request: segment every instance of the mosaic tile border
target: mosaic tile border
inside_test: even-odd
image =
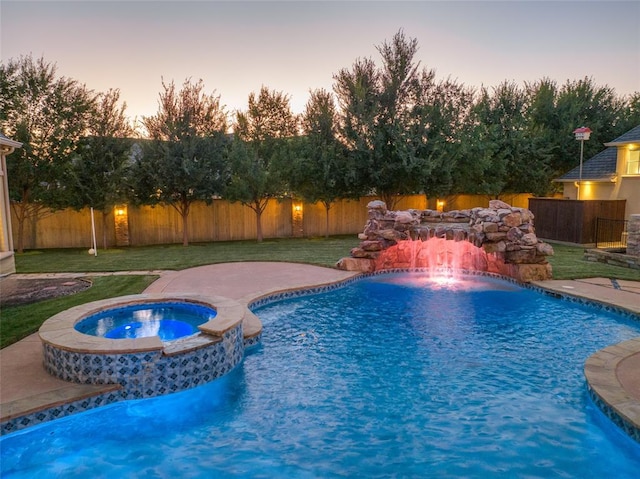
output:
[[[251,301],[247,305],[248,309],[252,311],[256,309],[272,303],[288,299],[296,298],[333,291],[339,289],[363,278],[365,276],[361,274],[350,278],[333,283],[310,287],[302,287],[298,289],[287,290],[281,292],[271,293]]]
[[[638,427],[624,418],[613,408],[598,395],[587,381],[587,389],[590,398],[594,404],[602,413],[625,433],[638,443],[640,443],[640,427]]]
[[[423,273],[431,272],[434,270],[427,268],[395,268],[366,273],[361,273],[355,276],[333,283],[310,287],[306,287],[280,292],[272,293],[256,299],[250,302],[247,307],[252,311],[259,308],[275,302],[317,294],[321,294],[339,289],[366,278],[380,275],[398,273]],[[436,272],[456,273],[471,276],[481,276],[497,278],[522,286],[521,283],[512,278],[492,273],[480,271],[457,269],[437,268]]]
[[[97,395],[50,408],[13,418],[0,424],[0,435],[5,435],[40,424],[53,420],[61,418],[124,400],[120,391],[113,391],[106,393]]]
[[[252,337],[246,338],[244,338],[244,345],[245,351],[248,349],[258,345],[261,343],[262,336],[262,332],[260,332],[260,333]]]
[[[572,295],[569,293],[563,293],[543,288],[536,285],[526,284],[522,284],[523,287],[534,290],[541,293],[561,300],[588,306],[608,312],[615,313],[630,319],[640,320],[640,314],[634,312],[624,308]]]
[[[119,354],[91,353],[82,353],[64,350],[48,343],[43,343],[44,365],[49,374],[63,380],[80,384],[121,384],[123,399],[137,399],[153,397],[186,389],[211,381],[225,374],[241,361],[244,355],[244,341],[241,322],[237,326],[224,333],[220,340],[212,341],[206,346],[179,354],[164,355],[162,351],[135,352]]]

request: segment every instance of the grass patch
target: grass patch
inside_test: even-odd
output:
[[[258,244],[255,240],[226,242],[196,243],[186,247],[179,245],[169,245],[117,248],[99,251],[97,257],[88,254],[86,249],[67,249],[35,250],[15,255],[18,273],[79,272],[103,272],[131,270],[145,271],[152,270],[177,270],[209,264],[234,261],[287,261],[331,267],[341,258],[348,256],[350,251],[360,241],[353,235],[326,238],[296,239],[270,239]],[[574,279],[590,277],[604,277],[640,281],[640,271],[621,267],[586,261],[583,257],[584,247],[552,243],[556,254],[548,259],[552,266],[554,279]]]
[[[58,313],[77,305],[118,296],[141,293],[148,286],[157,279],[157,276],[145,275],[138,276],[109,276],[92,278],[93,285],[85,291],[71,295],[47,300],[31,304],[15,306],[3,307],[0,319],[0,348],[3,348],[37,331],[45,320]]]
[[[548,257],[548,261],[552,265],[553,271],[553,279],[575,279],[595,277],[601,277],[635,281],[640,281],[640,270],[627,268],[595,262],[588,261],[584,259],[584,247],[554,243],[550,242],[554,249],[554,256]]]
[[[147,271],[152,270],[177,270],[209,264],[233,261],[285,261],[312,264],[331,267],[341,258],[349,255],[350,250],[360,242],[355,235],[325,238],[297,239],[278,239],[266,240],[261,243],[254,241],[244,241],[201,243],[195,243],[185,247],[181,245],[169,245],[117,248],[98,251],[98,256],[89,255],[86,249],[60,249],[29,251],[15,256],[17,272],[22,273],[72,272],[109,272],[129,270]]]

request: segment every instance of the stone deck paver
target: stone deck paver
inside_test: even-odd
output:
[[[162,276],[146,289],[144,293],[184,293],[225,296],[245,304],[265,295],[277,292],[332,283],[354,277],[357,273],[296,263],[243,262],[208,265],[181,271],[155,272]],[[45,407],[47,400],[53,405],[62,401],[71,401],[93,392],[88,389],[95,387],[72,384],[52,377],[43,368],[42,349],[38,335],[34,334],[0,351],[0,414],[2,418],[18,414],[15,401],[19,401],[22,410]],[[628,281],[618,281],[619,290],[607,278],[595,278],[586,280],[571,281],[567,280],[535,282],[536,286],[565,295],[572,295],[607,303],[640,314],[640,283]],[[640,341],[639,348],[625,352],[625,357],[619,358],[614,373],[616,384],[624,394],[633,397],[640,410]],[[83,276],[76,274],[68,277]],[[89,272],[87,276],[96,275]]]

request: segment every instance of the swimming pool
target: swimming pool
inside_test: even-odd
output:
[[[508,282],[487,278],[469,277],[465,282],[432,286],[424,275],[383,273],[330,292],[270,303],[255,311],[263,322],[262,344],[228,375],[208,385],[164,397],[125,402],[38,426],[1,438],[2,477],[304,477],[601,477],[632,478],[640,468],[640,446],[615,427],[589,400],[582,371],[585,359],[599,348],[640,335],[640,322],[593,307],[558,300]]]

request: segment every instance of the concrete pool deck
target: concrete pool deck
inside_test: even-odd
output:
[[[146,289],[144,293],[160,293],[173,294],[182,293],[223,296],[237,301],[245,305],[256,299],[273,293],[333,283],[355,277],[357,273],[303,264],[266,262],[243,262],[208,265],[180,271],[153,272],[161,277]],[[34,334],[0,351],[0,422],[30,413],[96,395],[119,387],[113,385],[97,386],[74,384],[51,377],[43,367],[42,345],[38,334]],[[636,428],[640,428],[640,339],[625,342],[625,347],[613,350],[614,358],[594,366],[608,391],[617,402],[624,402],[626,415]],[[640,282],[619,280],[615,283],[605,277],[579,280],[553,280],[533,283],[538,287],[558,294],[598,301],[640,315]],[[75,277],[98,275],[94,273],[73,275]],[[143,274],[138,271],[130,274]]]

